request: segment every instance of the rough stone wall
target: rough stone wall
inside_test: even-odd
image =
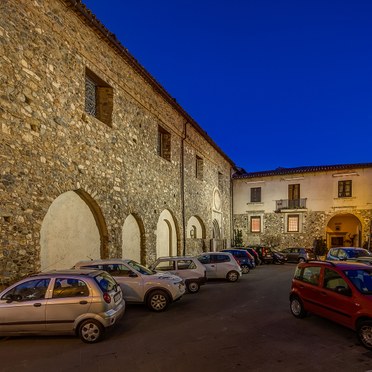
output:
[[[247,214],[237,214],[233,216],[234,224],[234,229],[242,230],[243,244],[266,244],[271,241],[278,245],[279,250],[288,247],[313,247],[316,239],[321,238],[325,239],[327,223],[335,214],[334,212],[323,212],[307,211],[303,216],[302,232],[298,233],[291,233],[285,232],[284,225],[284,214],[280,213],[265,213],[263,217],[264,223],[264,228],[262,233],[252,233],[249,231],[248,218]],[[369,234],[369,228],[372,218],[372,214],[371,210],[348,210],[344,212],[353,214],[361,221],[362,227],[362,237],[364,243],[367,239]]]
[[[121,231],[125,218],[131,213],[140,217],[144,227],[145,252],[143,261],[152,262],[155,256],[157,218],[165,207],[171,211],[181,232],[178,239],[182,239],[183,217],[181,183],[185,179],[185,221],[192,215],[199,215],[207,227],[206,240],[210,239],[212,193],[217,184],[217,171],[222,172],[226,177],[223,194],[224,236],[230,238],[230,163],[195,131],[185,141],[185,174],[182,178],[182,146],[185,119],[130,66],[125,62],[111,46],[60,0],[5,0],[0,3],[0,82],[2,89],[0,100],[0,118],[1,126],[0,159],[1,163],[0,196],[0,268],[4,280],[25,275],[39,269],[40,229],[44,217],[50,205],[61,193],[71,190],[83,189],[92,196],[101,209],[108,229],[108,257],[118,256],[121,251]],[[86,66],[113,88],[113,111],[111,127],[84,112]],[[157,136],[158,124],[171,133],[171,162],[157,155]],[[193,155],[196,151],[205,157],[205,179],[201,182],[192,175],[194,164]],[[181,241],[177,250],[181,253]]]

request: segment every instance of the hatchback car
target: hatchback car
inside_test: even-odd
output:
[[[313,260],[317,259],[312,249],[308,248],[294,247],[291,248],[287,248],[283,250],[279,251],[286,257],[288,263],[289,262],[293,262],[297,263],[302,262],[308,262],[309,260]]]
[[[228,252],[232,254],[234,256],[241,267],[243,275],[249,273],[250,269],[253,269],[255,266],[254,259],[248,252],[244,250],[234,249],[225,249],[221,252]]]
[[[273,257],[271,249],[267,247],[258,245],[256,246],[250,246],[250,248],[252,248],[257,252],[259,257],[261,261],[261,264],[265,263],[266,264],[272,264],[273,262]]]
[[[240,249],[245,250],[254,258],[255,264],[256,267],[262,264],[262,262],[259,256],[259,255],[255,249],[247,247],[240,247],[236,249]]]
[[[372,257],[371,253],[367,250],[362,248],[346,247],[338,247],[334,248],[331,248],[327,254],[326,259],[327,260],[338,261],[353,260],[357,259],[361,257]]]
[[[290,308],[293,315],[298,318],[303,318],[309,312],[331,320],[356,331],[359,339],[365,347],[372,350],[372,268],[364,264],[352,262],[318,261],[310,261],[312,262],[298,264],[292,282],[292,287],[290,293]]]
[[[87,343],[95,343],[103,338],[105,329],[115,324],[124,315],[125,305],[121,289],[112,276],[102,270],[63,270],[36,274],[17,282],[0,293],[0,335],[9,336],[35,334],[40,335],[65,334],[76,334],[80,336],[81,340]]]
[[[227,252],[210,252],[199,255],[197,258],[205,267],[206,269],[206,275],[208,279],[222,278],[226,279],[231,282],[236,282],[240,278],[242,274],[242,270],[240,266],[237,262],[232,254]]]
[[[170,257],[159,257],[149,268],[154,271],[167,272],[176,275],[180,277],[184,280],[188,292],[193,293],[197,293],[202,285],[206,282],[206,269],[196,257],[186,256],[174,256]]]
[[[168,306],[172,302],[180,299],[185,292],[185,285],[183,281],[180,277],[167,273],[158,273],[145,267],[138,263],[132,260],[113,259],[103,260],[99,260],[83,261],[76,263],[75,268],[85,268],[105,270],[112,275],[122,288],[124,298],[127,303],[145,303],[149,309],[157,312],[164,311]]]

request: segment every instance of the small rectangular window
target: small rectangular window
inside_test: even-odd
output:
[[[112,124],[113,100],[113,88],[91,71],[88,69],[86,69],[85,80],[85,111],[90,115],[96,118],[110,127]]]
[[[169,161],[171,160],[171,137],[170,133],[163,128],[159,126],[158,127],[158,144],[157,149],[158,155]]]
[[[338,184],[338,197],[351,197],[352,195],[352,181],[350,180],[346,180],[348,181],[339,181]]]
[[[299,215],[288,215],[287,224],[287,232],[299,232]]]
[[[251,192],[250,199],[251,202],[261,202],[261,187],[254,187],[256,188],[251,188]]]
[[[250,222],[250,231],[253,233],[257,233],[261,232],[261,217],[259,216],[252,216]]]
[[[202,180],[203,180],[203,158],[202,158],[197,155],[196,156],[196,178]]]

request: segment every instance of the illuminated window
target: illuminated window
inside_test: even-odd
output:
[[[351,197],[352,195],[352,181],[350,180],[346,180],[348,181],[339,181],[338,184],[338,197]]]
[[[298,232],[299,230],[299,215],[288,215],[287,222],[287,231],[290,232]]]
[[[256,233],[262,232],[261,231],[261,217],[259,216],[252,216],[250,221],[251,221],[250,227],[251,232]]]

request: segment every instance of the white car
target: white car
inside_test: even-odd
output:
[[[111,259],[101,260],[81,261],[75,264],[74,268],[91,268],[104,270],[111,274],[119,284],[123,292],[123,296],[126,302],[131,303],[144,303],[152,310],[158,312],[165,310],[171,302],[175,301],[181,298],[185,292],[185,285],[182,278],[168,273],[157,273],[132,260],[126,259]]]
[[[231,282],[236,282],[240,278],[242,274],[242,270],[240,266],[232,254],[227,252],[208,252],[197,256],[198,260],[205,266],[206,270],[207,279],[224,278]]]
[[[196,293],[200,290],[200,286],[206,282],[206,269],[196,257],[188,256],[171,256],[169,257],[159,257],[151,266],[150,264],[150,269],[157,271],[164,272],[168,272],[172,274],[176,275],[182,278],[185,282],[187,289],[189,293]]]

